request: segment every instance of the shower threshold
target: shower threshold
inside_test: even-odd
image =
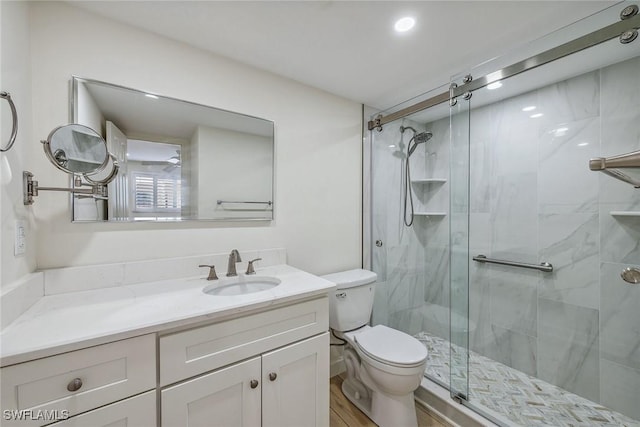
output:
[[[640,427],[640,422],[551,384],[476,353],[469,351],[469,403],[481,411],[510,426],[606,427]],[[423,343],[428,351],[427,367],[425,375],[437,383],[450,384],[450,345],[449,341],[425,332],[420,332],[414,336]],[[466,377],[466,372],[454,373],[462,378]]]

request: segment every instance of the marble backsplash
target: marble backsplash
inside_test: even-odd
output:
[[[44,295],[50,295],[110,287],[130,285],[139,283],[199,276],[205,277],[208,273],[208,269],[199,267],[199,265],[215,265],[218,276],[222,276],[226,273],[229,253],[170,258],[120,263],[59,268],[43,270],[44,276]],[[236,264],[237,271],[242,272],[246,269],[248,261],[259,258],[263,259],[254,263],[256,268],[286,263],[286,251],[282,249],[240,251],[242,261]]]
[[[4,329],[41,298],[46,295],[51,295],[129,285],[139,283],[207,275],[208,269],[197,267],[201,264],[215,265],[218,276],[223,276],[226,272],[229,253],[224,253],[129,262],[48,269],[29,274],[20,280],[4,288],[0,297],[0,330]],[[277,265],[286,263],[286,249],[275,249],[241,251],[242,261],[237,264],[237,272],[246,271],[247,262],[257,258],[262,260],[255,263],[255,268]]]

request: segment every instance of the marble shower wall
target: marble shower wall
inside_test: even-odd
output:
[[[550,274],[496,265],[469,264],[470,346],[474,351],[640,420],[640,326],[640,287],[628,285],[619,278],[623,267],[640,267],[640,216],[612,216],[610,211],[640,211],[640,190],[587,168],[590,157],[609,156],[640,149],[640,58],[636,58],[473,110],[471,116],[469,204],[470,256],[479,254],[524,262],[552,262],[555,271]],[[383,247],[373,247],[373,267],[379,276],[372,322],[385,324],[412,334],[423,331],[449,339],[449,237],[450,217],[417,216],[411,229],[402,225],[402,160],[411,134],[400,135],[398,122],[374,134],[372,165],[373,240],[383,240]],[[412,178],[449,178],[450,121],[448,117],[425,125],[406,120],[402,125],[433,132],[434,137],[411,156]],[[416,212],[449,211],[450,182],[439,184],[413,184]],[[472,101],[482,98],[483,92],[475,91]],[[522,112],[522,108],[536,106],[534,111]]]
[[[403,224],[404,195],[402,185],[407,146],[414,133],[408,130],[401,134],[400,126],[411,126],[420,132],[427,130],[435,134],[428,142],[419,146],[410,158],[411,179],[448,178],[448,118],[446,126],[427,127],[410,120],[385,125],[384,130],[373,134],[372,155],[372,241],[382,240],[382,247],[373,246],[373,269],[378,275],[372,322],[376,324],[382,323],[411,334],[417,333],[429,326],[429,331],[448,338],[448,222],[446,216],[426,216],[419,213],[432,212],[446,212],[448,203],[448,188],[446,183],[413,183],[414,221],[410,228]],[[437,305],[432,311],[427,303]]]
[[[619,276],[624,267],[640,266],[640,217],[613,217],[610,211],[640,211],[640,191],[627,184],[588,169],[589,158],[624,153],[640,149],[640,58],[636,58],[473,110],[471,116],[470,256],[482,254],[492,257],[532,263],[549,262],[555,266],[552,274],[494,265],[470,264],[470,343],[472,350],[640,420],[640,409],[629,396],[639,396],[640,383],[640,287],[627,285]],[[483,92],[477,91],[472,99],[481,99]],[[532,106],[537,108],[526,112],[521,109]]]

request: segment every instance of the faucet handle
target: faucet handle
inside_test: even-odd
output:
[[[234,257],[235,262],[237,263],[242,261],[239,251],[237,249],[233,249],[231,252],[230,256],[233,257]]]
[[[213,265],[199,265],[199,267],[206,267],[210,268],[209,273],[209,274],[206,280],[210,281],[213,280],[218,280],[218,278],[215,270],[215,266]]]
[[[261,258],[257,258],[248,262],[247,270],[245,274],[247,275],[251,275],[256,273],[254,269],[253,263],[256,261],[260,261],[263,259]]]

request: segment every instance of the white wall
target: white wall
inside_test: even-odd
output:
[[[242,249],[286,247],[290,264],[314,273],[322,273],[359,266],[361,261],[361,185],[361,108],[359,104],[179,43],[90,14],[63,3],[30,3],[33,68],[34,122],[33,131],[38,137],[46,136],[53,127],[68,121],[68,82],[73,74],[274,120],[276,124],[276,180],[275,219],[272,223],[250,224],[209,223],[165,224],[71,224],[68,197],[58,193],[41,193],[33,208],[37,223],[37,267],[42,268],[220,252],[235,248]],[[64,185],[69,180],[47,163],[38,144],[31,144],[25,167],[30,168],[44,185]]]
[[[14,146],[10,151],[0,154],[0,210],[1,214],[0,245],[1,277],[0,286],[4,286],[34,270],[36,262],[35,240],[31,227],[31,216],[22,203],[22,170],[30,165],[26,158],[33,147],[41,149],[39,143],[31,138],[31,101],[29,39],[29,21],[28,4],[23,2],[11,2],[1,1],[0,6],[0,33],[1,57],[0,90],[10,93],[18,111],[19,123],[17,138]],[[24,220],[27,228],[27,254],[20,256],[14,256],[14,226],[16,220]],[[0,145],[5,146],[13,129],[9,105],[5,100],[1,100]]]

